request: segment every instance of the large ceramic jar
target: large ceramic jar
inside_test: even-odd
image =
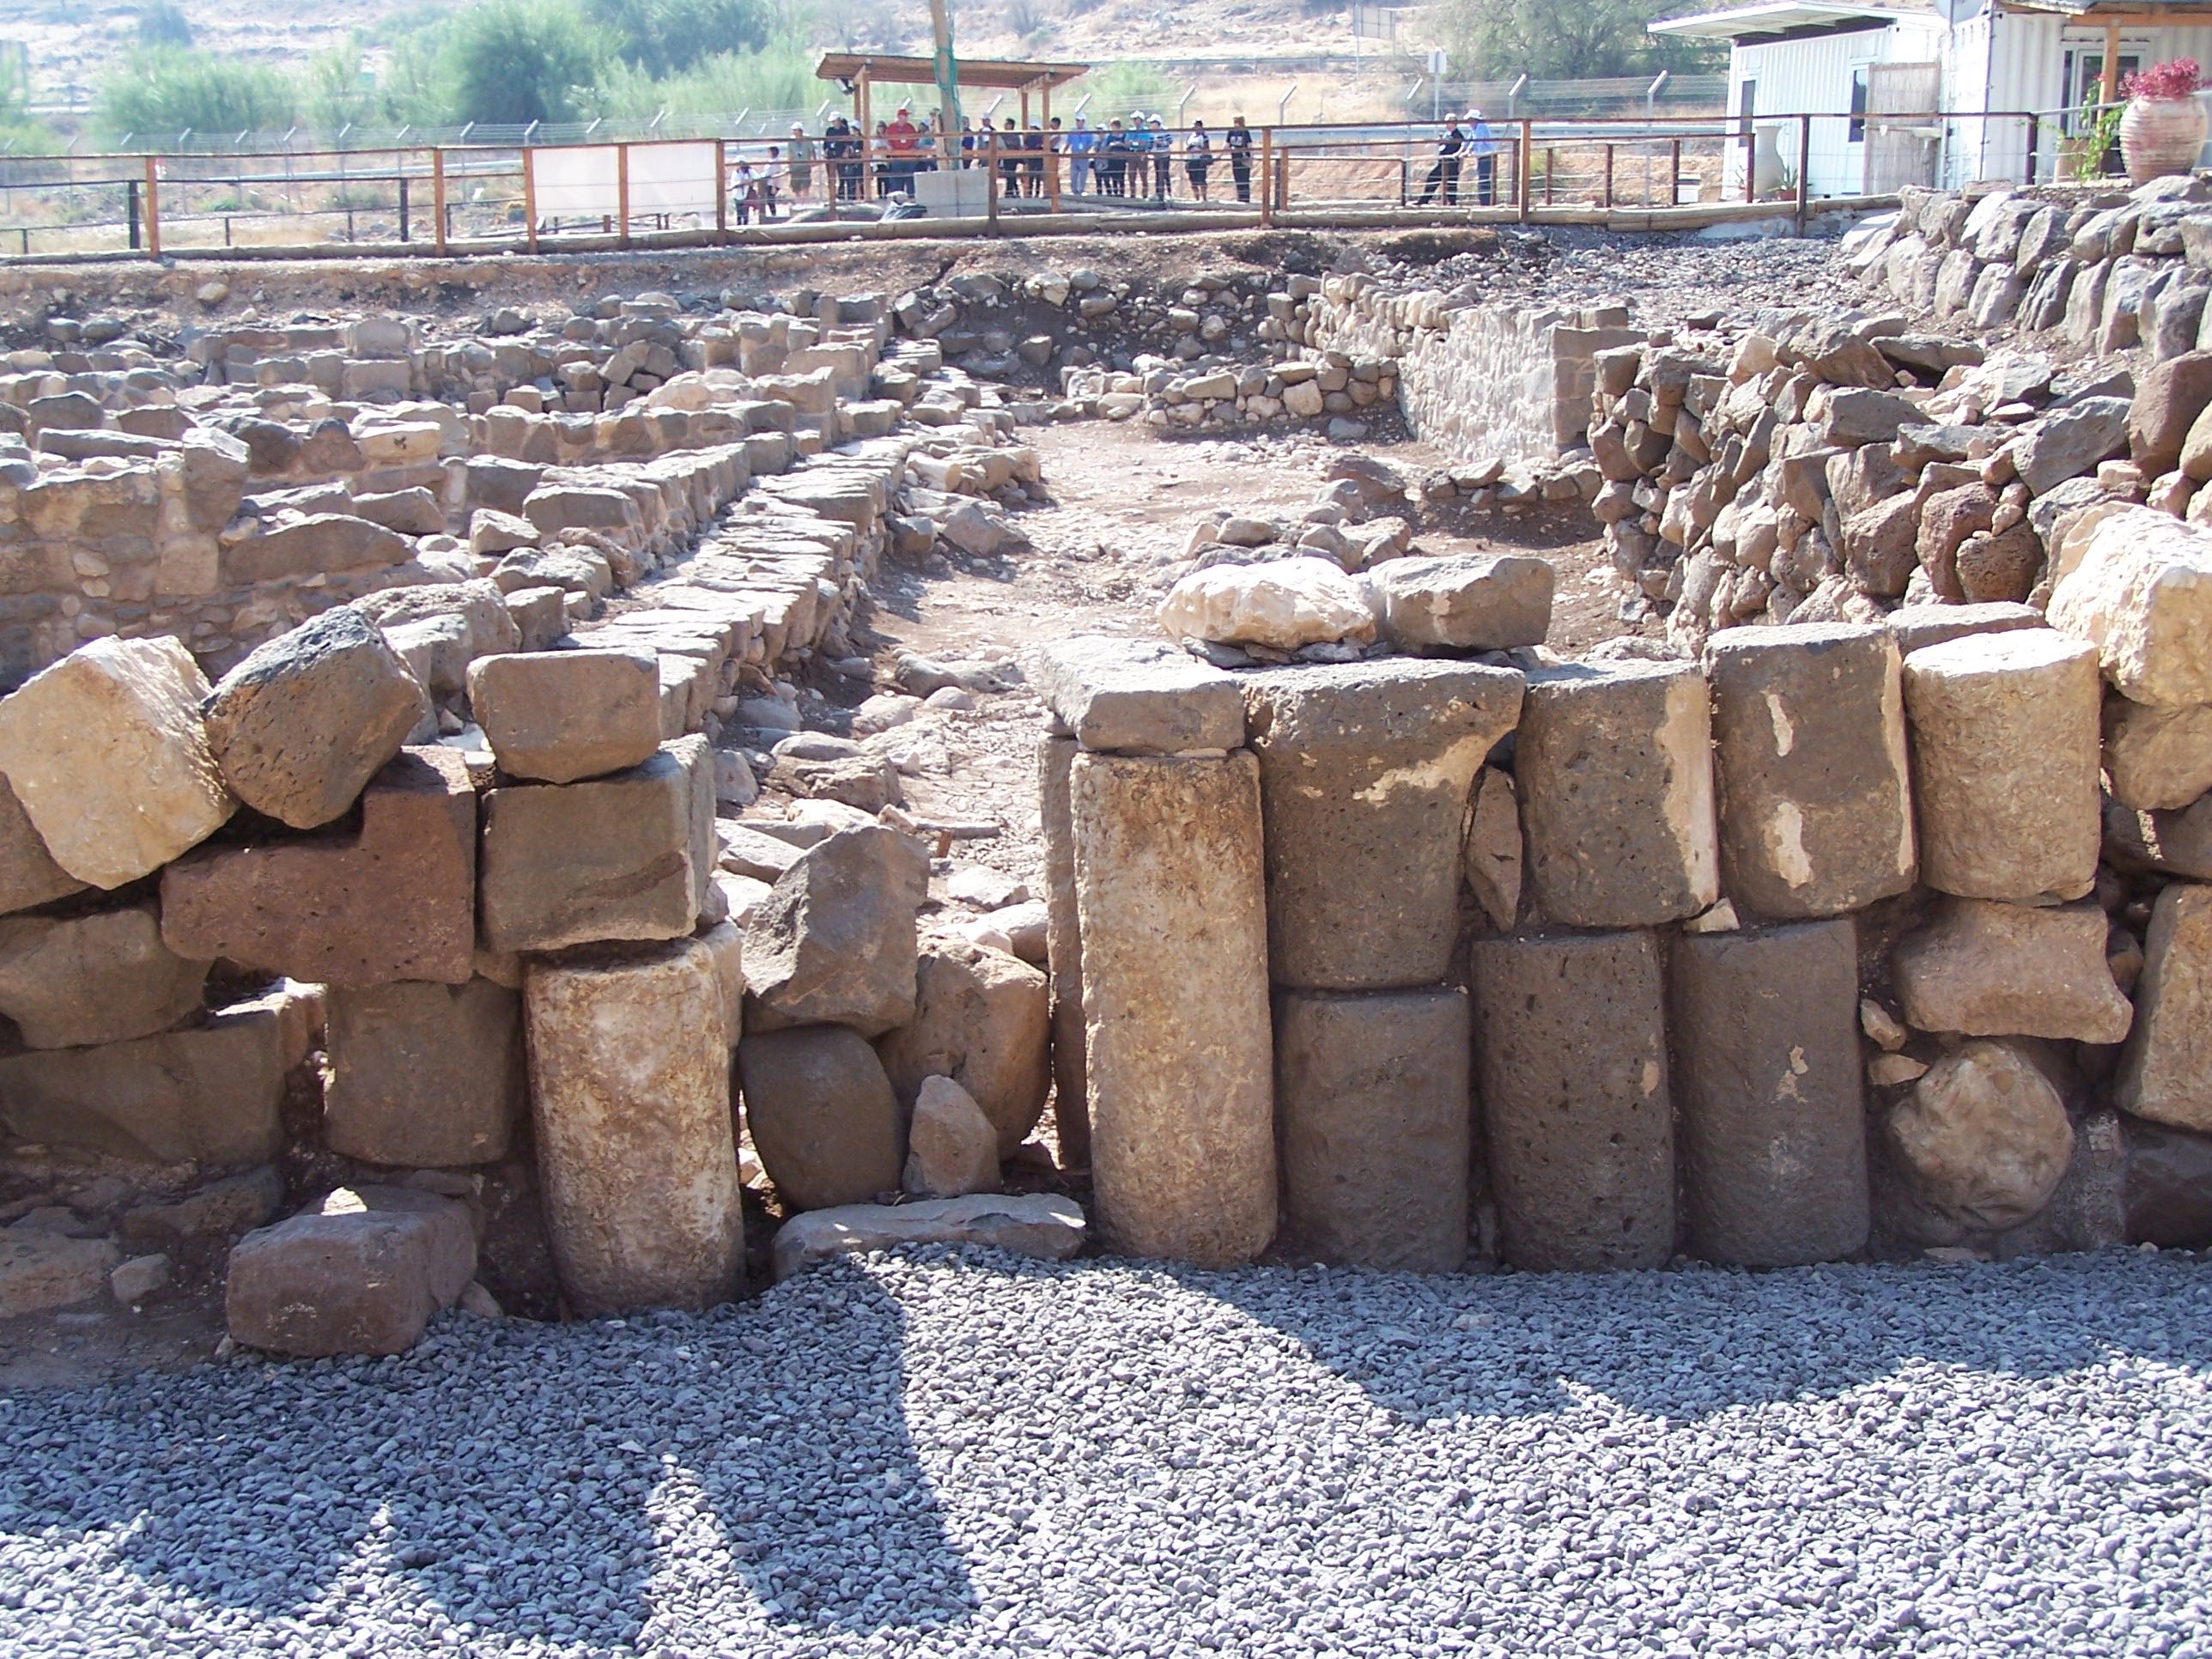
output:
[[[2121,121],[2120,135],[2123,156],[2130,181],[2138,185],[2161,175],[2190,172],[2194,167],[2207,137],[2207,114],[2197,97],[2149,98],[2138,96],[2128,101]]]

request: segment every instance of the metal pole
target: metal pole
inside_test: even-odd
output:
[[[1532,203],[1533,120],[1525,117],[1521,118],[1517,158],[1517,217],[1524,222],[1528,219]],[[1549,181],[1547,173],[1547,189],[1548,200]]]
[[[961,120],[958,96],[958,79],[952,22],[947,0],[929,0],[934,47],[934,76],[939,97],[939,135],[942,156],[944,139],[950,134],[956,143]]]
[[[1615,147],[1610,141],[1604,144],[1604,171],[1602,206],[1609,212],[1613,204]]]
[[[140,184],[137,179],[125,180],[127,243],[129,249],[135,251],[140,249],[142,245]]]
[[[988,172],[987,185],[987,232],[996,234],[1000,227],[1000,139],[998,129],[990,130],[989,141],[986,150]]]
[[[410,241],[410,201],[408,179],[403,173],[398,180],[399,240],[403,244]]]
[[[630,240],[629,145],[623,143],[617,145],[617,182],[619,228],[617,237],[617,247],[628,248]]]
[[[1680,173],[1681,141],[1679,136],[1673,139],[1670,148],[1669,208],[1679,206],[1679,186]]]
[[[1796,230],[1801,236],[1806,229],[1808,211],[1809,185],[1808,179],[1811,115],[1802,112],[1798,118],[1800,129],[1795,213]]]
[[[526,240],[527,251],[534,254],[538,251],[538,240],[532,152],[526,146],[520,150],[526,222]]]
[[[727,185],[726,143],[718,137],[715,141],[715,227],[718,240],[727,240]],[[836,198],[835,164],[831,164],[831,169],[828,175],[831,187],[830,194],[834,215]]]
[[[161,255],[161,245],[159,199],[158,165],[156,158],[149,154],[145,159],[145,216],[147,250],[149,258],[158,260]]]
[[[442,147],[431,151],[433,178],[435,252],[442,258],[447,252],[447,200],[444,154]]]

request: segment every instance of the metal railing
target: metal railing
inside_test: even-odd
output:
[[[868,133],[852,133],[848,154],[814,160],[803,190],[787,169],[740,195],[741,167],[765,161],[769,140],[670,137],[607,143],[596,184],[580,191],[573,169],[541,192],[555,160],[537,143],[399,144],[372,149],[0,158],[0,258],[65,258],[132,252],[155,257],[220,248],[300,251],[366,242],[429,252],[785,240],[853,233],[884,198],[945,194],[916,176],[936,161],[982,172],[969,212],[884,228],[883,234],[934,234],[1076,228],[1143,216],[1143,228],[1173,228],[1177,222],[1340,215],[1348,222],[1553,219],[1700,208],[1790,213],[1802,225],[1815,202],[1936,181],[1959,156],[2003,154],[2012,183],[2047,178],[2068,129],[2056,112],[1853,116],[1828,112],[1768,117],[1492,121],[1489,150],[1441,156],[1435,124],[1261,126],[1240,154],[1215,130],[1209,154],[1194,158],[1184,133],[1170,135],[1171,149],[1111,154],[1015,149],[994,131],[964,158],[889,152]],[[1911,177],[1869,179],[1863,155],[1870,137],[1913,134]],[[662,178],[673,157],[640,153],[689,143],[690,185],[672,195]]]

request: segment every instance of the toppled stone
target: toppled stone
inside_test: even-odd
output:
[[[749,1029],[758,1031],[819,1022],[842,1023],[871,1037],[911,1022],[915,1012],[918,955],[915,916],[927,896],[927,860],[913,844],[886,827],[864,827],[838,832],[809,850],[779,878],[748,924]]]
[[[1392,559],[1367,572],[1364,579],[1382,635],[1394,648],[1404,651],[1489,651],[1543,644],[1550,626],[1554,578],[1551,562],[1529,555]]]
[[[1085,750],[1134,754],[1170,754],[1195,750],[1230,750],[1245,740],[1243,691],[1234,678],[1166,644],[1088,635],[1048,645],[1038,653],[1031,677],[1036,694]]]
[[[748,1128],[764,1169],[787,1210],[799,1211],[858,1204],[900,1188],[907,1156],[907,1135],[899,1103],[878,1054],[860,1035],[842,1026],[819,1024],[769,1032],[749,1031],[738,1047],[738,1063]]]
[[[656,656],[647,652],[584,649],[570,651],[507,653],[477,659],[468,671],[470,708],[502,771],[520,778],[562,785],[641,766],[653,757],[661,741],[659,673]]]
[[[208,742],[228,787],[248,807],[298,829],[313,829],[339,817],[351,807],[374,775],[397,755],[426,708],[423,690],[376,627],[355,608],[339,605],[253,651],[216,685],[204,707]]]
[[[773,1272],[779,1281],[836,1255],[890,1249],[905,1244],[950,1244],[988,1248],[1049,1260],[1064,1260],[1080,1252],[1087,1233],[1083,1212],[1073,1201],[1053,1194],[1011,1196],[977,1194],[889,1206],[861,1204],[817,1210],[787,1221],[776,1235],[772,1249]]]
[[[2119,1043],[2128,1034],[2134,1010],[2112,976],[2106,960],[2107,918],[2094,902],[2036,908],[1955,897],[1948,901],[1934,922],[1899,940],[1893,955],[1893,970],[1906,1019],[1919,1030],[1983,1036],[2020,1035],[2099,1043]]]
[[[98,639],[40,673],[0,702],[0,769],[57,865],[72,878],[110,890],[146,875],[205,839],[228,819],[237,805],[215,761],[199,711],[210,690],[204,675],[180,642],[165,636]]]
[[[1052,1078],[1049,1054],[1049,1003],[1046,975],[1007,953],[937,939],[918,954],[915,1018],[883,1036],[877,1047],[901,1101],[915,1104],[931,1077],[956,1081],[979,1105],[996,1130],[999,1157],[1010,1157],[1040,1119]]]
[[[998,1190],[1000,1176],[998,1132],[976,1101],[951,1078],[938,1076],[924,1079],[915,1103],[902,1187],[907,1194],[926,1199],[942,1199]]]
[[[61,920],[25,916],[0,922],[0,1012],[15,1022],[25,1043],[40,1048],[85,1046],[152,1036],[198,1012],[210,962],[180,959],[163,946],[156,908],[149,904]]]
[[[1887,1142],[1917,1196],[1947,1222],[1970,1231],[1999,1231],[2021,1224],[2037,1215],[2054,1194],[2075,1151],[2074,1132],[2059,1095],[2024,1048],[2014,1043],[1977,1040],[1938,1060],[1882,1120]]]
[[[76,1238],[62,1233],[21,1227],[0,1228],[0,1319],[82,1304],[100,1295],[121,1257],[115,1245],[103,1238]]]
[[[1343,641],[1364,644],[1374,640],[1376,627],[1363,588],[1333,561],[1304,556],[1252,565],[1218,565],[1196,571],[1179,580],[1159,605],[1158,621],[1170,635],[1230,645],[1254,645],[1287,653],[1310,645]]]

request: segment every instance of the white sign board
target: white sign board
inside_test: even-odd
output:
[[[716,209],[716,145],[715,142],[637,143],[628,146],[628,193],[630,215],[695,215],[711,220]],[[618,146],[606,144],[535,148],[532,153],[537,211],[542,219],[608,217],[620,211]]]

